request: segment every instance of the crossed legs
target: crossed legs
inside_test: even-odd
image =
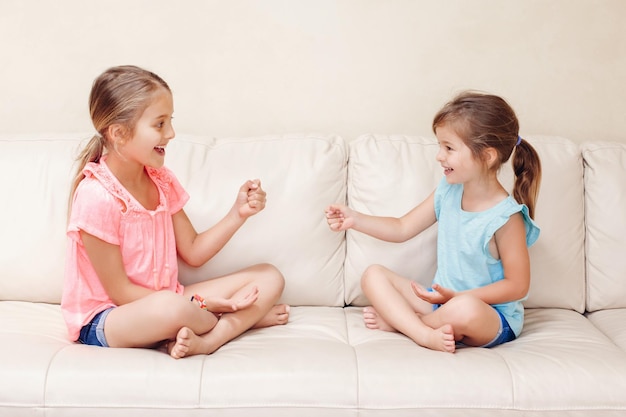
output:
[[[171,356],[175,358],[204,353],[209,355],[227,342],[253,327],[265,327],[287,323],[289,314],[289,305],[275,305],[282,293],[284,286],[284,278],[276,268],[268,264],[259,264],[232,274],[187,286],[182,296],[168,291],[157,292],[134,302],[118,307],[111,311],[105,323],[105,332],[108,344],[112,347],[155,347],[168,340],[167,349]],[[258,290],[258,298],[251,306],[231,313],[225,313],[218,319],[213,313],[200,309],[198,305],[189,301],[192,294],[199,294],[205,297],[209,295],[217,295],[227,298],[244,296],[252,291],[255,286]]]
[[[361,282],[362,290],[373,306],[364,308],[363,315],[366,327],[388,331],[396,331],[404,334],[420,345],[432,349],[451,353],[455,351],[456,341],[462,341],[465,345],[480,346],[490,342],[497,333],[500,326],[500,318],[494,308],[473,296],[465,294],[454,297],[444,305],[434,311],[431,304],[419,298],[411,288],[411,281],[379,265],[372,265],[364,273]]]

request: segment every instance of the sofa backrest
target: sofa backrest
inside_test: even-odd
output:
[[[548,307],[572,309],[580,312],[584,311],[585,293],[584,270],[584,251],[583,174],[579,146],[566,139],[555,137],[528,137],[529,141],[536,147],[542,161],[543,178],[536,210],[536,221],[541,228],[541,234],[537,243],[531,247],[531,288],[525,306],[530,307]],[[348,177],[348,202],[356,209],[369,214],[399,216],[407,212],[433,191],[443,174],[435,158],[438,148],[437,142],[433,139],[405,136],[365,135],[350,143]],[[346,283],[346,304],[363,305],[368,303],[360,289],[360,276],[368,265],[378,263],[425,285],[430,285],[436,269],[436,225],[405,243],[385,243],[353,231],[347,232]],[[500,178],[507,189],[512,190],[513,176],[510,162],[501,169]]]
[[[343,267],[345,256],[345,242],[342,234],[329,231],[324,216],[324,207],[333,202],[345,202],[347,167],[347,147],[340,137],[316,135],[267,136],[262,138],[216,139],[179,135],[167,148],[166,165],[172,169],[192,198],[184,208],[199,232],[221,219],[232,206],[241,185],[248,179],[260,178],[267,195],[267,206],[262,212],[250,218],[222,251],[201,268],[193,269],[181,263],[180,278],[184,284],[225,274],[256,263],[267,262],[274,264],[283,272],[287,282],[282,301],[295,305],[318,305],[343,306]],[[54,137],[0,137],[0,186],[4,193],[0,237],[0,300],[16,300],[59,303],[62,292],[66,243],[65,231],[70,182],[75,168],[74,161],[87,136],[74,134]]]
[[[433,138],[365,135],[347,144],[340,137],[321,135],[298,135],[229,139],[214,139],[180,135],[169,145],[166,162],[192,196],[185,209],[198,230],[202,230],[221,218],[232,205],[240,185],[248,178],[260,178],[268,194],[267,209],[250,219],[219,254],[201,268],[194,269],[181,264],[181,281],[187,283],[210,278],[259,262],[271,262],[281,269],[287,281],[282,301],[295,305],[366,305],[359,283],[363,270],[372,263],[381,263],[428,286],[436,268],[436,225],[410,241],[402,244],[385,243],[355,232],[337,233],[329,231],[322,212],[329,203],[347,201],[358,210],[375,214],[402,215],[432,191],[442,175],[435,157],[437,145]],[[535,218],[542,230],[538,242],[531,248],[532,284],[526,307],[553,307],[584,311],[586,295],[590,309],[625,306],[626,292],[623,286],[624,264],[624,183],[620,176],[626,160],[624,145],[592,143],[584,146],[587,219],[590,232],[587,240],[589,292],[587,297],[584,277],[584,254],[583,167],[580,146],[559,137],[529,137],[542,158],[543,179]],[[5,193],[0,239],[0,299],[58,303],[62,292],[66,244],[65,229],[69,188],[79,147],[89,135],[0,137],[0,185]],[[500,174],[506,187],[512,185],[512,170],[506,165]]]
[[[3,193],[3,202],[0,232],[0,300],[16,300],[58,303],[61,298],[66,246],[65,230],[67,217],[67,206],[74,160],[80,141],[80,135],[61,136],[25,136],[0,138],[0,188]]]
[[[595,142],[582,144],[582,154],[585,166],[585,218],[587,229],[586,249],[587,261],[587,311],[594,311],[602,309],[626,307],[626,181],[624,174],[626,167],[626,144],[616,143]]]
[[[191,268],[180,262],[180,279],[184,284],[229,273],[255,263],[268,262],[278,267],[285,277],[286,284],[281,301],[294,305],[314,305],[343,306],[345,243],[342,234],[331,232],[325,222],[324,208],[333,202],[346,200],[347,148],[343,139],[335,136],[313,135],[268,136],[251,138],[221,139],[197,138],[179,135],[168,147],[166,161],[191,196],[184,209],[198,231],[204,230],[223,217],[232,206],[240,186],[248,179],[259,178],[267,194],[266,209],[250,218],[219,253],[201,268]]]

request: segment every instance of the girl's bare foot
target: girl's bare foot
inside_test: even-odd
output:
[[[168,353],[175,359],[177,359],[202,353],[206,354],[211,353],[205,345],[204,340],[187,327],[184,327],[179,330],[175,340],[168,343],[167,346]]]
[[[432,329],[432,330],[424,342],[425,343],[416,342],[420,345],[431,349],[445,352],[454,353],[456,347],[456,343],[452,326],[449,323],[437,329]]]
[[[413,340],[421,346],[440,351],[454,353],[456,347],[456,343],[452,326],[448,324],[436,329],[425,328],[429,332],[418,340]],[[363,316],[366,327],[372,329],[377,329],[390,332],[397,332],[397,330],[387,323],[377,312],[371,305],[363,309]]]
[[[288,322],[289,316],[290,306],[286,304],[280,304],[272,307],[270,311],[253,326],[253,328],[260,328],[269,327],[277,325],[283,325]]]
[[[396,332],[396,329],[394,328],[385,321],[383,319],[372,306],[368,306],[363,309],[363,316],[364,322],[366,327],[370,329],[376,329],[391,332]]]

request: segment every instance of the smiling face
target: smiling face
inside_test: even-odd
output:
[[[447,182],[451,184],[468,182],[480,177],[484,170],[484,164],[475,158],[469,147],[465,144],[463,140],[449,124],[444,124],[437,127],[435,131],[440,147],[435,159],[442,165]]]
[[[137,121],[132,133],[132,137],[124,140],[122,145],[117,147],[117,151],[126,161],[126,163],[133,162],[142,166],[149,166],[155,168],[159,168],[163,166],[166,147],[170,139],[174,138],[175,134],[172,124],[173,104],[172,96],[170,92],[164,89],[159,89],[154,95],[150,104],[143,112]]]

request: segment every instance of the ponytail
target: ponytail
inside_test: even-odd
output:
[[[532,145],[521,137],[514,151],[512,163],[515,176],[513,195],[517,202],[524,204],[528,207],[530,217],[534,219],[536,202],[540,186],[542,172],[540,159],[536,151]]]
[[[72,183],[69,199],[69,209],[68,213],[71,212],[71,208],[74,195],[79,183],[85,178],[83,171],[88,162],[99,162],[104,152],[106,140],[103,136],[96,134],[90,140],[80,153],[76,160],[78,163],[78,167]]]

